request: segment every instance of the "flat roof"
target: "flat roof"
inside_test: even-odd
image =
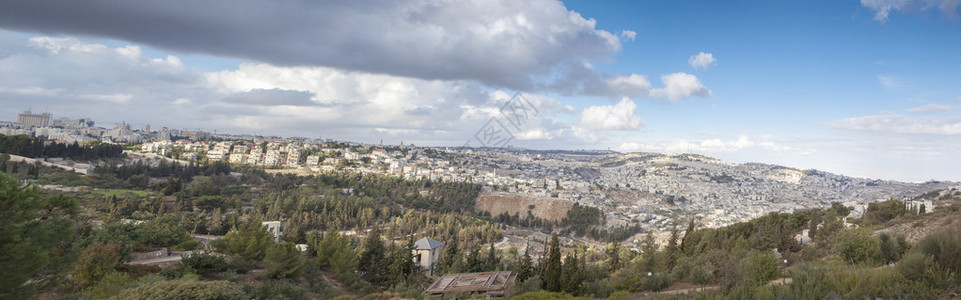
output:
[[[431,295],[441,295],[446,293],[463,292],[485,292],[491,295],[503,295],[508,284],[512,282],[516,276],[512,271],[498,271],[496,272],[462,273],[454,274],[446,274],[433,283],[424,293]]]

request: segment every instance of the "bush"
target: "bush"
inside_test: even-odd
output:
[[[531,292],[527,293],[511,298],[513,300],[548,300],[553,299],[566,300],[583,299],[587,298],[580,298],[571,296],[571,295],[558,292],[538,291],[536,292]]]
[[[766,284],[767,282],[776,278],[779,272],[779,264],[776,257],[772,253],[764,252],[752,251],[749,256],[742,261],[743,272],[746,277],[746,279],[760,285]]]
[[[691,283],[702,285],[713,283],[715,279],[714,270],[715,272],[713,265],[709,264],[701,264],[693,267],[691,271],[687,281]]]
[[[630,293],[626,291],[619,291],[610,295],[607,299],[608,300],[627,300],[630,295]]]
[[[251,288],[248,285],[249,294],[248,292],[249,298],[254,299],[267,300],[265,299],[290,300],[310,299],[307,294],[307,290],[301,287],[294,285],[287,281],[277,280],[271,280]]]
[[[171,281],[163,281],[128,289],[122,291],[110,299],[137,300],[163,300],[194,299],[223,300],[235,300],[250,299],[242,292],[243,288],[241,286],[225,281],[194,281],[175,280]]]
[[[958,230],[951,230],[949,231],[942,231],[930,234],[918,242],[916,246],[917,250],[934,258],[938,265],[950,273],[961,274],[961,232]]]
[[[838,239],[839,241],[839,250],[841,258],[847,262],[852,264],[871,263],[879,260],[880,256],[879,242],[874,239],[871,232],[865,229],[850,229],[842,232]]]
[[[227,268],[226,260],[222,257],[206,251],[194,251],[187,255],[188,254],[182,255],[182,259],[181,261],[188,270],[201,274],[206,274],[222,272]]]
[[[257,269],[257,262],[250,260],[245,259],[241,257],[234,257],[227,263],[226,268],[230,270],[234,271],[239,274],[245,274],[251,270]]]
[[[669,274],[663,273],[657,273],[650,276],[645,275],[640,279],[640,283],[643,289],[643,290],[656,292],[665,289],[671,285],[671,278]]]

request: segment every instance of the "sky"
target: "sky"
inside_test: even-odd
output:
[[[33,0],[0,3],[0,120],[15,120],[16,114],[29,109],[72,118],[89,117],[108,129],[123,121],[136,127],[198,129],[214,132],[325,138],[360,142],[428,146],[505,146],[538,149],[584,149],[701,154],[732,162],[762,162],[862,177],[908,181],[961,180],[961,0],[759,1],[563,1],[550,0],[282,1],[234,0],[108,1]]]

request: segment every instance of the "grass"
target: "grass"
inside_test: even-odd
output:
[[[145,197],[149,195],[149,191],[126,189],[96,189],[91,192],[96,195],[102,195],[106,197],[116,196],[119,197],[131,196],[138,197]]]

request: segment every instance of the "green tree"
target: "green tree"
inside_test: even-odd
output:
[[[549,249],[546,255],[547,258],[544,264],[542,276],[543,288],[548,291],[555,292],[559,292],[563,290],[561,259],[561,251],[559,245],[557,234],[553,234],[549,244]]]
[[[303,272],[304,260],[301,251],[297,249],[296,245],[290,241],[284,243],[271,245],[266,252],[265,259],[265,267],[266,265],[265,275],[270,278],[280,279],[281,278],[298,278]]]
[[[870,231],[863,229],[850,229],[843,231],[839,237],[839,253],[842,258],[849,263],[854,264],[866,263],[878,260],[880,257],[879,243],[873,237]]]
[[[364,240],[363,247],[358,263],[359,271],[363,272],[363,278],[369,282],[376,285],[383,286],[387,283],[389,271],[385,268],[386,254],[384,243],[381,237],[380,229],[375,226]]]
[[[657,263],[657,253],[658,248],[656,244],[656,241],[651,231],[650,231],[645,235],[644,245],[642,246],[643,256],[642,267],[641,272],[651,272],[655,270]]]
[[[185,228],[182,227],[179,219],[171,215],[165,215],[149,221],[139,226],[135,231],[138,241],[149,246],[164,247],[171,247],[189,240],[190,236]]]
[[[84,251],[76,263],[74,268],[71,273],[79,286],[86,287],[99,283],[106,276],[115,272],[115,268],[120,260],[120,244],[109,244],[95,243]]]
[[[486,269],[490,271],[495,271],[500,270],[500,258],[497,254],[498,251],[495,248],[493,243],[490,243],[488,254],[486,261],[487,267]]]
[[[523,256],[518,257],[518,261],[515,265],[514,273],[517,273],[517,281],[522,282],[533,276],[533,261],[530,255],[530,248],[528,243]]]
[[[676,224],[671,228],[671,234],[667,245],[665,249],[665,260],[667,263],[667,270],[673,269],[678,255],[677,251],[679,235],[679,230]]]
[[[206,274],[222,272],[226,269],[227,263],[224,257],[217,255],[215,255],[207,251],[192,251],[189,255],[187,254],[182,255],[181,263],[190,270],[199,274]]]
[[[610,242],[605,249],[605,251],[609,258],[608,263],[609,271],[612,273],[617,270],[620,266],[620,256],[619,254],[620,250],[620,246],[615,242]]]
[[[239,229],[234,229],[227,233],[222,239],[218,240],[215,246],[223,252],[231,255],[235,255],[247,260],[253,260],[258,261],[264,258],[267,248],[273,244],[273,236],[268,230],[266,226],[262,226],[258,221],[252,221],[245,224]]]
[[[21,186],[17,180],[9,175],[0,173],[0,240],[0,298],[30,298],[37,290],[57,281],[70,265],[71,253],[70,249],[75,234],[74,227],[79,208],[75,201],[62,195],[50,197],[42,197],[38,189],[32,185]]]
[[[888,233],[884,232],[879,235],[879,249],[881,261],[885,264],[888,264],[899,260],[903,252],[900,251],[899,246],[895,240]]]
[[[562,286],[564,291],[568,293],[575,294],[579,293],[581,285],[583,281],[583,270],[581,266],[576,252],[566,256],[562,265]]]

